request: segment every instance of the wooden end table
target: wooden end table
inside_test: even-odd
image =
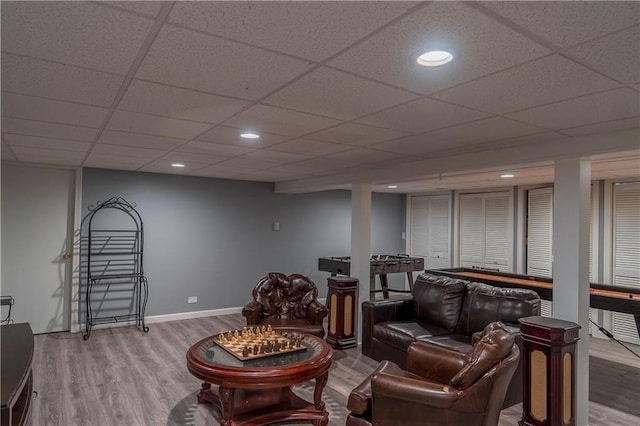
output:
[[[219,409],[222,415],[221,425],[225,426],[238,425],[261,425],[285,421],[311,420],[317,426],[328,424],[328,413],[322,400],[322,392],[327,382],[333,354],[332,348],[321,339],[312,335],[304,334],[303,344],[307,351],[281,355],[242,362],[217,345],[213,336],[203,339],[192,346],[187,353],[187,369],[196,377],[204,381],[198,396],[198,403],[211,403]],[[297,396],[291,389],[292,385],[303,383],[315,379],[314,401],[311,403]]]

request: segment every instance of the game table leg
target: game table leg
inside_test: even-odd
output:
[[[325,404],[322,400],[322,394],[323,390],[326,385],[328,378],[329,373],[328,371],[316,378],[315,382],[314,397],[314,405],[317,410],[325,410]]]
[[[218,391],[219,391],[220,402],[221,408],[222,417],[221,426],[231,426],[232,424],[233,413],[234,403],[234,397],[235,389],[233,388],[224,387],[220,386]]]

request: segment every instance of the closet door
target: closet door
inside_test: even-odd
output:
[[[508,192],[496,192],[492,193],[466,194],[460,195],[460,267],[478,267],[496,269],[502,272],[510,272],[512,268],[513,249],[512,245],[513,237],[511,198]]]
[[[450,236],[451,232],[450,223],[450,198],[447,194],[442,196],[435,196],[413,197],[411,203],[411,221],[410,252],[411,256],[422,257],[425,261],[425,268],[431,269],[446,268],[450,266]]]
[[[614,184],[613,197],[613,263],[612,267],[613,273],[612,284],[640,288],[640,183]],[[632,315],[613,312],[613,332],[616,338],[638,344],[640,341],[634,319]]]
[[[533,189],[528,191],[527,208],[527,243],[526,248],[527,260],[526,264],[527,268],[527,274],[531,275],[552,278],[552,235],[553,229],[552,225],[553,207],[553,189],[550,187],[548,188]],[[552,316],[552,305],[551,301],[541,300],[541,312],[543,316]]]

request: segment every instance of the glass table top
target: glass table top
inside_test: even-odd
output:
[[[301,343],[306,350],[296,352],[281,354],[276,354],[267,357],[242,361],[229,353],[216,342],[216,336],[212,336],[202,341],[196,351],[196,355],[206,362],[212,364],[216,364],[229,367],[250,368],[286,366],[311,360],[323,352],[323,342],[314,336],[305,335]]]

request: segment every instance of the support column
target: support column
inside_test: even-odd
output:
[[[357,305],[357,340],[360,344],[362,340],[362,302],[369,300],[370,259],[371,227],[371,184],[352,184],[352,210],[351,233],[351,264],[350,266],[351,276],[359,280],[359,287]]]
[[[554,210],[553,218],[553,317],[574,322],[581,326],[580,339],[577,344],[576,369],[576,425],[581,426],[588,426],[589,388],[589,223],[591,162],[589,158],[555,160]]]

